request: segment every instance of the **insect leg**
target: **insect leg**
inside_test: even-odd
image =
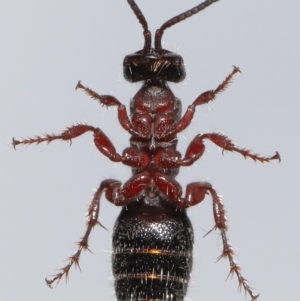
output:
[[[55,281],[59,282],[64,275],[68,280],[69,271],[73,264],[80,269],[79,262],[80,255],[83,250],[89,250],[88,241],[89,236],[93,228],[97,225],[99,225],[105,228],[98,220],[100,204],[100,199],[103,192],[105,191],[105,195],[107,199],[112,203],[118,206],[121,206],[125,204],[130,200],[140,194],[144,188],[149,182],[150,177],[148,172],[143,172],[132,177],[129,181],[125,183],[121,190],[122,183],[118,181],[113,179],[109,179],[102,181],[99,187],[93,197],[88,207],[87,214],[86,212],[87,228],[85,234],[77,244],[78,248],[76,252],[72,256],[68,258],[69,263],[61,269],[61,272],[48,279],[45,279],[48,286],[50,287]]]
[[[178,133],[184,130],[188,127],[192,120],[193,119],[196,107],[197,106],[208,103],[209,101],[213,101],[219,93],[223,92],[229,85],[232,81],[233,77],[236,73],[240,72],[239,68],[234,66],[234,69],[216,89],[207,91],[198,96],[191,106],[189,106],[186,112],[178,122],[175,126],[174,132]]]
[[[77,88],[81,89],[92,98],[98,101],[99,103],[108,107],[111,106],[117,106],[118,108],[118,118],[121,125],[125,130],[132,134],[138,135],[138,132],[135,131],[128,116],[126,108],[120,101],[113,96],[109,95],[100,95],[89,88],[82,85],[80,81],[79,81],[76,87],[77,90]]]
[[[226,234],[227,230],[227,220],[225,215],[226,211],[225,212],[224,206],[221,200],[216,191],[212,188],[210,184],[204,183],[211,195],[213,200],[213,210],[215,225],[212,230],[207,233],[208,234],[212,231],[216,229],[220,229],[223,245],[223,249],[222,254],[218,257],[217,261],[223,258],[228,258],[230,266],[230,271],[227,278],[232,275],[236,274],[239,284],[239,290],[244,287],[245,292],[249,294],[252,299],[252,301],[256,300],[259,296],[259,294],[254,294],[251,287],[247,284],[247,280],[243,277],[241,273],[241,269],[233,259],[234,253],[233,249],[228,239]]]
[[[281,160],[279,153],[275,151],[275,155],[268,157],[260,156],[262,155],[252,153],[250,150],[243,148],[238,147],[226,136],[222,134],[218,133],[206,133],[208,134],[197,135],[189,145],[184,158],[180,161],[182,166],[188,166],[193,164],[197,160],[201,157],[204,152],[205,148],[203,141],[204,139],[208,139],[215,144],[221,148],[223,152],[226,151],[235,152],[239,153],[245,157],[243,158],[250,158],[255,161],[258,161],[262,163],[267,163],[273,160]]]
[[[244,288],[245,292],[246,292],[251,296],[252,300],[256,300],[259,295],[254,294],[252,290],[247,283],[247,281],[241,274],[241,269],[233,259],[234,253],[233,249],[227,237],[226,233],[228,228],[227,223],[226,212],[223,204],[220,198],[217,193],[213,188],[210,183],[204,182],[195,182],[187,185],[185,196],[184,198],[180,198],[176,203],[181,204],[186,207],[193,206],[200,203],[204,200],[206,194],[210,193],[212,197],[213,203],[213,213],[215,222],[215,226],[206,235],[212,231],[218,229],[221,234],[223,245],[223,249],[222,254],[218,257],[217,261],[223,258],[228,258],[230,266],[230,270],[229,274],[227,278],[231,275],[236,274],[239,282],[239,289]]]
[[[77,244],[77,250],[72,256],[68,258],[69,263],[65,267],[61,269],[60,268],[61,272],[55,275],[48,279],[46,277],[45,281],[50,288],[55,281],[59,282],[64,275],[68,281],[69,271],[73,264],[80,269],[79,260],[82,250],[89,250],[88,243],[88,239],[91,231],[97,224],[105,228],[98,220],[99,211],[100,205],[100,200],[102,193],[105,188],[101,185],[100,185],[93,197],[88,207],[87,214],[86,212],[87,228],[85,234]]]
[[[235,273],[237,276],[239,283],[239,289],[243,288],[252,297],[252,301],[257,299],[259,295],[255,295],[247,283],[246,279],[240,274],[241,268],[236,263],[233,258],[234,252],[228,239],[226,233],[228,229],[224,206],[220,198],[212,187],[210,183],[204,182],[196,182],[188,184],[186,188],[185,196],[181,198],[181,186],[172,178],[160,173],[155,173],[154,180],[160,191],[181,208],[187,208],[193,206],[202,202],[207,194],[211,194],[213,202],[213,210],[215,225],[212,230],[207,233],[207,234],[214,230],[219,229],[222,238],[223,246],[222,254],[218,257],[218,261],[222,258],[228,258],[230,266],[230,271],[228,277]]]
[[[43,142],[49,143],[55,140],[71,141],[75,138],[85,133],[90,131],[94,133],[94,142],[99,151],[107,157],[114,162],[122,162],[122,157],[116,151],[114,146],[108,137],[98,128],[91,126],[83,124],[78,124],[73,126],[67,127],[68,128],[59,135],[51,134],[45,134],[42,136],[36,136],[32,138],[29,138],[21,140],[17,140],[13,138],[12,144],[14,148],[18,145],[24,145],[39,144]]]
[[[150,173],[145,171],[134,175],[122,186],[121,182],[114,180],[105,180],[100,184],[105,188],[106,192],[105,195],[107,200],[117,206],[123,206],[134,199],[138,197],[149,184],[151,179],[150,177]]]
[[[226,151],[238,152],[246,158],[248,157],[254,160],[262,163],[266,163],[272,160],[281,160],[278,152],[275,152],[275,155],[269,157],[265,157],[257,154],[254,154],[249,150],[237,147],[229,138],[224,135],[217,133],[212,133],[208,134],[198,135],[191,141],[186,151],[185,155],[183,159],[181,159],[181,154],[177,151],[171,148],[164,149],[156,154],[154,158],[154,162],[158,167],[167,169],[178,168],[181,166],[190,166],[202,156],[205,150],[204,139],[208,139],[214,143],[218,146],[222,148],[223,151],[228,150]]]

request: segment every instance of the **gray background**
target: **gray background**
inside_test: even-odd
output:
[[[72,270],[68,285],[63,280],[56,289],[50,290],[42,280],[66,263],[62,261],[74,252],[73,243],[79,240],[85,229],[84,213],[93,191],[103,179],[111,177],[124,181],[130,177],[130,169],[120,164],[114,164],[98,152],[92,144],[92,134],[87,134],[74,140],[71,148],[67,143],[57,142],[48,145],[20,147],[15,152],[11,145],[12,137],[20,138],[42,133],[58,133],[69,125],[85,121],[102,129],[113,140],[119,153],[128,145],[129,135],[118,125],[116,109],[107,110],[79,91],[75,92],[74,87],[79,79],[100,94],[112,94],[126,105],[139,88],[140,84],[128,84],[122,77],[122,61],[124,56],[140,49],[143,44],[142,30],[126,1],[2,1],[0,12],[1,69],[0,73],[1,125],[0,146],[1,150],[0,249],[0,301],[27,300],[114,300],[113,282],[110,266],[112,229],[119,210],[102,198],[101,204],[101,221],[108,229],[95,228],[90,239],[90,246],[94,254],[84,253],[80,262],[83,273]],[[185,186],[190,181],[209,180],[222,196],[228,212],[229,236],[245,276],[261,295],[260,300],[298,300],[299,284],[299,151],[299,72],[300,68],[299,19],[300,1],[258,0],[247,1],[223,0],[190,19],[166,31],[163,39],[165,48],[180,53],[185,60],[188,76],[184,83],[170,86],[182,101],[184,110],[202,91],[216,87],[237,64],[243,72],[236,77],[231,87],[210,104],[198,108],[194,121],[187,131],[181,134],[178,149],[184,152],[189,141],[198,133],[221,131],[234,140],[239,146],[248,147],[264,155],[272,155],[276,149],[282,154],[282,163],[256,164],[236,154],[223,154],[216,146],[208,142],[206,154],[192,168],[183,168],[177,180]],[[227,261],[214,262],[221,252],[221,240],[217,232],[201,238],[213,225],[211,201],[208,196],[203,205],[188,209],[195,229],[195,262],[187,300],[244,300],[243,294],[237,294],[237,278],[225,281],[229,270]],[[196,5],[199,1],[137,0],[153,31],[168,19]]]

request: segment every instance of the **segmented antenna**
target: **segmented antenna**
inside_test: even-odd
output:
[[[142,49],[146,52],[149,52],[151,47],[151,33],[148,29],[148,25],[146,20],[143,14],[137,5],[134,0],[127,0],[131,8],[142,26],[144,30],[143,34],[145,39],[144,49]]]
[[[207,0],[195,7],[186,11],[186,12],[180,14],[172,18],[166,22],[156,31],[155,36],[155,50],[159,52],[162,50],[161,42],[162,36],[165,30],[166,29],[190,17],[211,5],[220,0]],[[144,30],[145,44],[143,49],[146,53],[150,50],[151,46],[151,33],[148,29],[148,25],[146,20],[143,14],[137,5],[134,0],[127,0],[134,13],[141,24]]]

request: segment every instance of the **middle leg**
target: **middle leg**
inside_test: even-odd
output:
[[[203,155],[205,149],[204,138],[209,140],[221,148],[222,148],[222,152],[227,151],[240,153],[245,159],[249,157],[256,162],[257,161],[263,163],[267,163],[273,160],[281,160],[278,152],[275,152],[275,155],[267,157],[256,154],[251,152],[251,150],[239,147],[235,145],[231,139],[224,135],[219,133],[208,133],[200,135],[200,134],[195,137],[189,145],[184,158],[180,162],[180,166],[190,166]]]
[[[227,151],[240,153],[245,158],[250,158],[256,162],[267,163],[273,160],[281,160],[278,152],[275,152],[275,155],[267,157],[256,154],[247,149],[238,147],[226,136],[219,133],[208,133],[206,134],[198,135],[192,140],[187,149],[184,158],[181,159],[181,155],[178,151],[171,148],[168,148],[156,153],[154,160],[156,166],[167,169],[171,169],[178,168],[182,166],[190,166],[202,156],[205,150],[204,140],[207,139],[214,143],[221,148],[222,148],[222,152]]]

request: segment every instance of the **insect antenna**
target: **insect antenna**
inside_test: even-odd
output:
[[[146,20],[143,14],[137,5],[134,0],[127,0],[128,3],[142,26],[144,30],[143,34],[145,39],[145,42],[143,50],[146,53],[150,51],[151,45],[151,33],[148,29],[148,25]]]
[[[191,9],[187,10],[187,11],[176,16],[170,19],[166,22],[156,31],[155,36],[155,50],[159,52],[162,51],[161,41],[164,30],[190,17],[211,5],[220,0],[207,0]],[[142,26],[144,30],[143,34],[145,39],[145,42],[143,50],[146,53],[150,51],[151,47],[151,32],[149,31],[147,22],[143,14],[134,0],[127,0],[128,3],[139,21]]]
[[[172,18],[166,22],[156,31],[155,36],[155,48],[158,52],[162,50],[161,41],[164,30],[196,14],[219,0],[207,0],[191,9]]]

